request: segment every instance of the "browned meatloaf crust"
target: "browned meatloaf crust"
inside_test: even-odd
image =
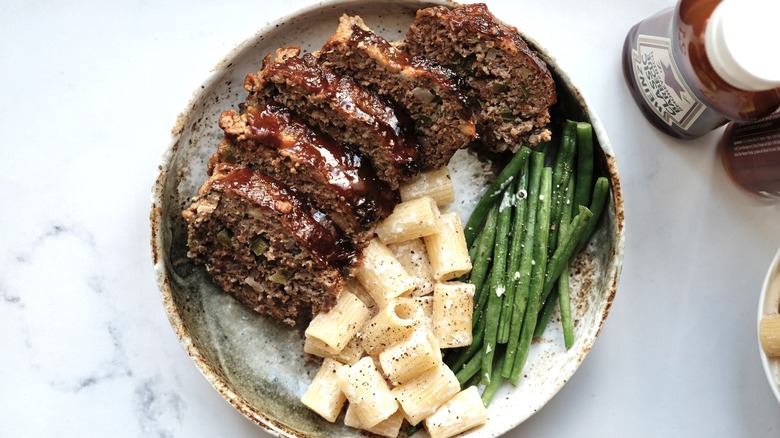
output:
[[[263,65],[256,75],[250,74],[246,77],[244,85],[250,94],[246,102],[248,106],[257,106],[269,98],[274,99],[288,107],[342,143],[354,145],[370,159],[379,176],[395,190],[404,179],[417,173],[419,162],[419,149],[411,120],[405,121],[403,111],[396,112],[392,105],[358,84],[351,77],[324,70],[311,53],[299,57],[300,51],[298,47],[278,49],[275,56],[268,55],[263,61]]]
[[[327,310],[334,304],[344,285],[343,271],[357,261],[357,253],[347,239],[322,215],[313,210],[301,196],[282,183],[252,169],[222,164],[201,188],[193,203],[183,214],[188,224],[188,255],[197,263],[204,264],[216,283],[243,303],[256,311],[293,324],[298,316],[309,318],[321,310]]]
[[[319,62],[327,68],[352,77],[360,84],[369,88],[380,95],[391,99],[407,110],[414,121],[421,146],[421,166],[423,170],[439,168],[447,163],[457,150],[466,147],[476,139],[476,131],[473,114],[462,89],[461,79],[450,70],[442,67],[421,56],[413,57],[404,51],[393,46],[387,41],[370,30],[359,16],[342,15],[336,32],[324,45],[318,55]]]
[[[550,131],[546,128],[550,118],[549,109],[557,100],[554,82],[545,64],[528,46],[515,29],[503,25],[492,15],[484,4],[469,4],[450,9],[440,6],[419,10],[406,35],[406,48],[410,53],[431,56],[438,62],[463,75],[471,88],[470,97],[480,105],[477,115],[478,131],[485,144],[498,150],[507,149],[515,150],[523,145],[533,146],[550,138]]]
[[[356,242],[358,248],[364,247],[373,236],[376,223],[391,213],[398,200],[395,194],[386,183],[379,179],[370,163],[350,148],[340,144],[319,130],[311,127],[287,108],[278,103],[271,101],[258,107],[248,106],[242,114],[232,111],[224,112],[218,123],[227,136],[212,159],[210,167],[216,162],[229,161],[260,169],[266,174],[286,183],[308,197],[314,206],[325,213]]]

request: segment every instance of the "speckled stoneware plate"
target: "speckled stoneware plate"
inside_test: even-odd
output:
[[[159,175],[154,187],[151,215],[153,258],[165,307],[171,323],[187,352],[207,379],[229,402],[250,419],[275,434],[300,437],[361,436],[361,432],[324,421],[298,402],[316,371],[316,365],[304,363],[302,328],[293,329],[252,313],[213,285],[203,269],[194,265],[186,256],[186,229],[180,213],[206,178],[205,165],[222,137],[217,124],[218,116],[227,109],[236,108],[246,95],[242,85],[245,74],[258,70],[261,58],[279,47],[298,44],[306,51],[317,50],[336,29],[338,17],[343,13],[359,14],[376,31],[391,40],[402,38],[417,9],[432,3],[408,1],[325,1],[271,23],[227,55],[196,93],[173,130],[173,138],[162,159]],[[470,432],[469,436],[498,436],[518,425],[539,410],[570,378],[591,348],[606,318],[615,294],[623,256],[624,236],[623,202],[614,154],[601,124],[569,79],[537,44],[530,40],[530,44],[540,51],[557,81],[559,101],[554,110],[554,119],[589,120],[594,126],[600,151],[598,170],[610,179],[612,187],[610,202],[591,243],[576,261],[572,277],[576,343],[569,351],[564,348],[559,324],[550,324],[543,336],[534,342],[522,380],[518,387],[504,386],[490,405],[488,425]],[[489,163],[481,163],[470,152],[460,151],[450,165],[458,196],[455,204],[465,223],[481,188],[489,183],[493,171]]]
[[[780,311],[780,250],[779,248],[766,274],[759,299],[758,314],[758,326],[757,331],[760,331],[760,323],[762,318],[768,315],[777,315]],[[759,348],[761,360],[770,386],[779,403],[780,401],[780,358],[774,357],[770,358],[765,354],[760,342],[760,333],[759,335]]]

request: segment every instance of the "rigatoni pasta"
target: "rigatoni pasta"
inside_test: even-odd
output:
[[[766,315],[761,318],[759,329],[759,336],[762,347],[766,355],[770,357],[780,357],[780,315]]]
[[[438,232],[440,227],[439,222],[440,213],[434,200],[428,196],[397,204],[393,212],[376,227],[375,233],[381,241],[386,244],[401,242],[429,235]]]
[[[400,297],[390,301],[379,313],[365,323],[360,334],[360,344],[369,355],[373,355],[410,336],[415,329],[423,325],[425,321],[422,309],[412,298]]]
[[[407,338],[391,346],[380,353],[378,357],[382,369],[390,381],[397,385],[408,381],[426,371],[441,364],[442,360],[441,352],[435,338],[426,325],[421,325]]]
[[[361,425],[366,428],[372,427],[385,420],[397,411],[399,406],[384,379],[377,369],[372,358],[366,356],[353,365],[340,368],[337,373],[339,387],[355,411]]]
[[[427,196],[433,198],[438,206],[443,206],[453,202],[455,196],[453,183],[450,177],[448,168],[446,166],[438,169],[420,173],[417,177],[400,186],[400,197],[403,202]]]
[[[329,353],[335,354],[341,351],[370,317],[369,308],[357,297],[348,291],[343,291],[333,308],[326,312],[320,313],[314,317],[305,331],[305,337],[314,338],[322,342]]]
[[[365,355],[365,351],[360,345],[358,337],[356,335],[342,350],[336,353],[331,353],[322,342],[314,338],[305,338],[304,347],[304,352],[318,357],[334,359],[341,363],[351,365],[355,363]]]
[[[336,386],[348,403],[344,419],[345,425],[390,438],[398,436],[404,419],[414,426],[424,421],[433,438],[449,436],[484,422],[484,407],[475,388],[462,394],[456,375],[443,363],[441,349],[468,345],[471,341],[471,320],[474,292],[474,285],[448,281],[469,271],[471,267],[459,218],[455,213],[440,214],[438,207],[449,202],[447,192],[451,183],[446,169],[427,173],[402,189],[403,202],[393,215],[378,226],[377,235],[364,250],[362,265],[355,270],[355,279],[348,281],[338,302],[330,311],[317,316],[307,329],[304,348],[307,353],[326,358],[329,369],[337,369],[328,380],[317,380],[307,392],[309,398],[325,385]],[[315,411],[329,421],[339,414],[334,405],[322,401]],[[437,409],[445,403],[454,414],[449,414]],[[365,322],[354,332],[361,320]],[[313,406],[319,401],[314,397]]]
[[[433,277],[433,269],[430,263],[423,238],[418,238],[394,244],[387,245],[390,250],[406,271],[415,280],[415,285],[411,292],[412,296],[420,296],[427,295],[433,292],[433,286],[435,281]]]
[[[389,438],[394,438],[398,436],[401,427],[404,419],[403,413],[399,410],[397,411],[388,418],[371,427],[364,427],[360,422],[353,405],[349,404],[346,411],[344,419],[344,425],[355,428],[362,429],[377,435]]]
[[[433,329],[433,295],[431,294],[429,295],[412,297],[417,304],[419,305],[423,312],[424,317],[428,323],[429,328]]]
[[[442,226],[438,233],[423,237],[435,279],[440,281],[444,281],[456,278],[471,270],[472,264],[468,252],[461,222],[457,213],[453,212],[440,215]]]
[[[377,309],[377,304],[369,293],[366,289],[356,278],[352,278],[345,283],[343,291],[351,293],[361,300],[366,306],[369,310],[372,316],[376,313]]]
[[[473,302],[475,291],[475,285],[468,283],[451,282],[447,283],[438,283],[434,286],[432,317],[435,335],[442,348],[452,348],[470,345],[472,341],[472,324]]]
[[[431,438],[448,438],[480,425],[484,424],[487,420],[487,410],[482,401],[476,386],[471,386],[455,395],[442,405],[431,415],[424,420],[424,425]]]
[[[380,308],[385,306],[388,300],[401,295],[415,287],[414,279],[410,276],[388,248],[379,239],[373,239],[363,251],[363,260],[362,265],[356,269],[356,276]]]
[[[301,399],[302,403],[317,413],[329,422],[334,422],[341,411],[346,400],[345,396],[341,390],[337,376],[340,368],[349,367],[331,359],[325,359],[321,367]]]
[[[460,385],[455,375],[445,363],[437,366],[417,376],[411,380],[393,388],[392,393],[401,405],[406,418],[410,424],[415,425],[434,412],[441,404],[460,391]]]

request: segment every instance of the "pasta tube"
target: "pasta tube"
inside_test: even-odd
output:
[[[414,279],[410,276],[388,248],[378,239],[373,239],[363,251],[363,264],[355,271],[359,282],[363,285],[374,300],[379,308],[385,307],[388,300],[399,296],[411,290],[415,285]]]
[[[343,407],[346,399],[340,388],[337,376],[340,369],[349,367],[331,359],[325,359],[321,367],[307,390],[301,398],[301,402],[331,423],[335,421]]]
[[[376,227],[375,233],[383,243],[388,244],[401,242],[437,233],[440,227],[439,218],[440,214],[435,202],[431,197],[425,197],[401,203],[396,205],[393,212]]]
[[[384,379],[375,366],[374,362],[370,357],[366,356],[353,365],[338,369],[337,373],[339,387],[354,408],[361,425],[366,428],[370,428],[387,419],[398,410],[398,404],[389,389]]]
[[[431,438],[448,438],[480,425],[484,424],[487,420],[487,410],[482,401],[476,386],[470,386],[455,395],[442,405],[432,414],[424,420],[425,427]]]
[[[475,288],[473,284],[454,282],[448,283],[437,283],[434,288],[433,301],[433,317],[434,333],[442,348],[452,348],[470,345],[472,341],[472,317]]]
[[[444,281],[456,278],[471,270],[472,265],[467,248],[460,219],[456,212],[441,215],[442,227],[438,233],[423,237],[433,271],[435,280]]]
[[[419,175],[408,182],[400,186],[400,197],[403,202],[427,196],[433,198],[438,206],[444,206],[453,202],[455,197],[454,188],[447,166],[444,166],[438,169],[420,173]]]
[[[342,350],[369,318],[369,311],[365,304],[357,297],[348,291],[343,290],[334,307],[327,312],[316,314],[305,331],[306,338],[315,338],[322,342],[329,353],[335,354]]]

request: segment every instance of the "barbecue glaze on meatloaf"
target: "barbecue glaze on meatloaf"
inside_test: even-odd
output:
[[[376,223],[391,213],[399,199],[386,183],[379,179],[369,162],[350,148],[340,144],[319,130],[311,127],[287,108],[276,102],[270,101],[257,107],[248,106],[241,115],[232,110],[223,113],[218,123],[225,133],[226,138],[210,161],[210,168],[219,162],[229,161],[261,170],[266,174],[287,184],[308,197],[314,207],[327,214],[356,244],[358,248],[364,247],[373,236]]]
[[[333,307],[354,267],[359,264],[363,247],[373,235],[375,223],[390,213],[398,200],[396,189],[419,171],[445,166],[454,152],[478,138],[484,147],[500,151],[549,140],[549,107],[556,102],[555,85],[544,63],[531,51],[515,29],[504,26],[482,4],[455,7],[433,7],[419,11],[403,42],[390,44],[372,32],[359,17],[342,17],[336,32],[317,55],[301,55],[298,47],[283,48],[265,58],[258,73],[247,75],[244,85],[249,94],[239,111],[225,111],[218,122],[226,135],[208,164],[209,177],[183,215],[188,227],[188,257],[207,268],[215,283],[254,311],[291,324]]]
[[[299,316],[310,318],[317,312],[331,308],[343,288],[345,271],[357,261],[358,255],[351,243],[325,216],[310,207],[304,198],[281,182],[249,168],[220,164],[211,177],[201,188],[193,203],[183,214],[188,224],[188,256],[197,263],[204,264],[216,284],[255,311],[268,315],[292,325]]]
[[[440,66],[421,56],[413,57],[404,51],[395,47],[372,31],[359,16],[342,15],[338,28],[318,53],[319,62],[327,68],[352,77],[360,84],[383,96],[388,98],[407,110],[414,121],[421,148],[421,170],[435,169],[447,164],[454,153],[472,143],[476,137],[474,118],[462,88],[462,81],[450,70]]]
[[[419,148],[412,123],[404,111],[397,111],[390,103],[356,83],[351,77],[324,69],[312,54],[300,55],[300,47],[278,49],[275,56],[268,55],[263,61],[262,69],[255,75],[250,74],[246,77],[244,85],[250,94],[246,102],[247,106],[258,106],[269,98],[278,101],[330,135],[339,142],[354,146],[371,161],[379,176],[395,190],[402,181],[417,173],[419,165]]]
[[[510,149],[514,151],[523,145],[534,146],[541,142],[550,140],[550,132],[547,128],[550,118],[549,108],[557,101],[554,81],[545,64],[528,46],[516,30],[501,24],[483,4],[467,4],[451,9],[441,6],[419,10],[413,23],[407,31],[405,46],[410,53],[430,56],[442,65],[447,66],[463,76],[471,88],[470,97],[479,107],[477,111],[477,127],[484,144],[488,147],[498,150]]]

